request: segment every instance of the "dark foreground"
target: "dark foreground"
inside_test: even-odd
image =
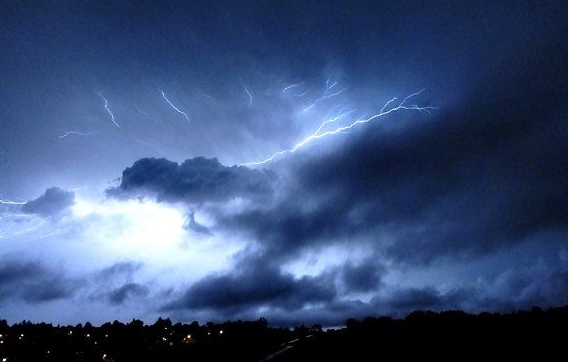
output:
[[[229,322],[221,324],[172,324],[169,320],[159,319],[155,324],[148,326],[137,320],[127,324],[116,322],[94,327],[89,324],[72,327],[55,327],[49,324],[22,323],[11,326],[0,320],[0,362],[71,361],[162,361],[166,362],[185,361],[270,361],[274,362],[297,361],[415,361],[423,360],[444,361],[568,361],[568,307],[543,310],[538,309],[510,314],[491,314],[469,315],[462,312],[415,312],[401,320],[386,318],[368,318],[362,321],[348,320],[345,328],[323,332],[319,326],[290,329],[268,327],[265,319],[252,322]]]

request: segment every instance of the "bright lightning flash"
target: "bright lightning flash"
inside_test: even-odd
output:
[[[374,121],[391,113],[401,110],[413,110],[430,115],[430,111],[436,108],[429,106],[407,105],[406,103],[408,100],[420,94],[425,89],[423,89],[404,98],[394,107],[390,106],[399,98],[393,98],[384,104],[379,113],[366,118],[354,120],[350,124],[323,132],[322,131],[326,125],[336,122],[354,112],[353,110],[344,112],[332,118],[325,118],[316,131],[298,143],[290,149],[277,152],[272,155],[268,158],[260,161],[254,162],[243,163],[238,166],[253,166],[267,163],[282,155],[295,152],[313,141],[341,133],[347,132],[360,125]],[[336,83],[327,88],[331,89]]]
[[[167,97],[163,91],[163,90],[160,89],[159,91],[164,99],[174,110],[180,114],[182,114],[189,124],[190,124],[190,120],[187,114],[175,106]]]

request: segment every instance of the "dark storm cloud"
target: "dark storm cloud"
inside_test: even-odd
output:
[[[123,262],[118,262],[110,266],[105,268],[98,272],[97,278],[103,280],[109,280],[120,277],[125,278],[132,278],[134,274],[138,271],[143,268],[144,264],[139,262],[125,261],[121,261]]]
[[[380,293],[377,288],[364,291],[374,292],[375,297],[366,302],[347,296],[339,296],[333,285],[334,278],[343,274],[347,270],[346,266],[314,277],[294,279],[281,273],[277,268],[262,268],[258,264],[247,271],[206,277],[189,288],[184,295],[165,307],[163,311],[168,312],[184,310],[192,312],[205,310],[211,312],[210,319],[235,318],[255,319],[259,317],[258,308],[265,307],[261,313],[274,325],[290,326],[305,323],[319,323],[329,326],[343,325],[346,319],[386,315],[401,317],[418,310],[442,311],[447,310],[462,310],[475,313],[486,311],[502,312],[529,308],[535,305],[545,307],[562,305],[568,303],[568,297],[565,292],[568,282],[568,270],[565,265],[534,265],[530,267],[505,271],[489,281],[442,290],[434,286],[391,288]],[[258,279],[258,283],[253,283],[251,279]]]
[[[539,233],[550,231],[566,232],[568,225],[568,129],[565,121],[568,95],[568,69],[564,63],[568,53],[564,47],[556,48],[549,44],[535,52],[533,47],[527,49],[522,65],[518,60],[481,77],[476,88],[454,109],[436,111],[436,115],[427,119],[400,119],[401,127],[367,127],[364,134],[357,133],[334,152],[293,162],[290,172],[297,180],[286,199],[272,208],[259,207],[229,217],[222,221],[228,227],[247,230],[277,255],[289,255],[306,246],[358,235],[364,236],[379,230],[388,233],[388,254],[395,259],[406,262],[428,262],[441,256],[464,256],[489,252],[503,246],[520,242]]]
[[[412,288],[400,290],[393,293],[387,298],[383,302],[387,308],[396,311],[405,311],[407,312],[417,310],[437,310],[454,308],[454,306],[449,304],[445,297],[441,295],[438,291],[433,288],[427,287],[422,289]]]
[[[144,297],[149,294],[149,289],[145,286],[140,284],[134,283],[127,283],[116,289],[112,290],[109,294],[108,299],[110,303],[114,305],[118,305],[122,304],[126,301],[131,298],[135,298]]]
[[[528,268],[514,269],[508,270],[482,285],[459,286],[448,290],[441,290],[434,286],[398,288],[376,296],[368,302],[352,299],[335,298],[314,308],[306,308],[295,310],[292,314],[285,311],[272,310],[263,314],[272,323],[279,325],[291,325],[303,323],[319,323],[330,326],[343,325],[346,319],[385,315],[404,317],[413,311],[422,310],[440,311],[449,310],[462,310],[475,313],[486,311],[505,312],[540,306],[544,308],[568,304],[568,295],[564,292],[568,286],[568,269],[564,259],[551,263],[555,265],[538,263]]]
[[[266,306],[273,308],[279,307],[291,310],[299,309],[307,303],[314,302],[329,302],[335,297],[336,292],[332,274],[324,274],[315,277],[305,276],[297,279],[292,275],[282,271],[279,267],[269,264],[265,259],[256,257],[252,259],[247,258],[238,264],[235,270],[225,274],[208,276],[194,283],[180,298],[165,306],[164,310],[175,310],[184,309],[195,310],[199,309],[236,312]]]
[[[363,292],[374,291],[381,285],[381,277],[385,270],[383,266],[377,263],[379,262],[368,259],[356,265],[350,264],[344,265],[342,269],[342,276],[343,282],[347,290],[351,292]]]
[[[68,279],[58,272],[49,268],[38,262],[13,259],[3,257],[0,269],[0,301],[11,299],[21,300],[27,303],[34,304],[73,297],[80,283],[75,280]]]
[[[325,321],[326,325],[379,312],[394,313],[413,308],[513,308],[524,303],[566,303],[566,275],[564,269],[512,270],[478,289],[465,287],[447,291],[432,287],[384,291],[382,262],[396,270],[430,262],[429,270],[442,274],[448,266],[444,257],[457,259],[465,268],[498,249],[514,249],[526,238],[538,246],[551,242],[546,233],[555,233],[557,245],[566,241],[568,192],[567,169],[567,7],[558,1],[470,2],[379,1],[345,5],[346,1],[246,2],[123,1],[117,2],[9,2],[0,14],[0,90],[0,191],[4,197],[27,195],[48,180],[60,180],[59,185],[89,184],[93,189],[136,160],[124,173],[120,185],[107,192],[112,198],[153,197],[165,202],[183,202],[196,209],[203,203],[217,203],[208,210],[214,225],[201,225],[191,212],[184,227],[204,237],[222,228],[229,241],[251,241],[262,253],[224,274],[210,275],[184,290],[185,294],[167,307],[173,310],[205,310],[230,318],[263,306],[281,324]],[[224,167],[216,159],[194,158],[180,164],[162,159],[140,158],[155,154],[178,160],[198,154],[235,162],[253,161],[294,144],[334,105],[351,103],[363,113],[395,95],[403,95],[426,86],[419,101],[440,106],[431,118],[397,113],[385,119],[341,136],[324,140],[266,166],[283,177],[278,179],[262,168]],[[296,277],[283,271],[282,264],[297,259],[305,249],[320,250],[335,243],[356,247],[373,243],[378,260],[346,265],[316,277]],[[134,281],[141,264],[121,262],[96,274],[89,273],[91,299],[117,305],[145,296],[145,286]],[[39,264],[40,274],[29,264],[30,275],[0,286],[0,296],[9,289],[19,298],[35,299],[20,289],[32,285],[40,300],[63,294],[66,279]],[[50,217],[72,204],[72,198],[56,190],[25,205],[24,211]],[[322,94],[326,78],[349,88],[343,95],[320,102],[312,114],[299,111]],[[370,304],[350,299],[348,294],[382,292]],[[308,94],[300,98],[281,90],[297,81]],[[161,97],[160,89],[191,118],[190,124]],[[106,241],[85,242],[86,254],[115,241],[113,236]],[[49,244],[56,259],[67,257],[68,245]],[[235,197],[249,200],[238,212],[224,204]],[[19,234],[23,245],[34,245],[37,231]],[[498,273],[509,266],[510,255],[494,266]],[[101,236],[86,226],[84,240]],[[73,130],[92,135],[57,137]],[[121,128],[110,122],[108,111],[114,112]],[[98,92],[103,91],[110,107],[105,109]],[[20,206],[0,205],[0,211],[12,211]],[[90,266],[75,260],[77,271]],[[244,84],[254,97],[250,106]]]
[[[57,187],[46,189],[45,193],[37,198],[28,202],[22,206],[22,212],[30,214],[37,214],[43,216],[48,216],[57,214],[74,204],[75,194],[71,191],[66,191]]]
[[[130,167],[126,168],[123,172],[121,183],[118,187],[106,191],[110,196],[119,197],[134,197],[148,195],[155,196],[158,200],[171,201],[181,201],[192,204],[200,204],[206,202],[222,202],[237,198],[260,200],[269,196],[273,193],[272,182],[275,176],[267,171],[252,170],[248,168],[235,166],[229,167],[221,165],[217,159],[209,159],[202,157],[195,158],[186,160],[180,164],[164,159],[146,158],[138,160]]]
[[[136,275],[144,266],[142,262],[126,261],[121,261],[113,264],[96,272],[92,276],[92,290],[88,297],[92,300],[102,301],[115,306],[122,305],[130,301],[146,297],[150,293],[150,289],[145,285],[134,281]]]
[[[372,303],[375,310],[379,310],[386,314],[396,314],[401,316],[416,310],[431,310],[435,311],[452,310],[463,310],[475,312],[486,311],[507,311],[525,309],[535,306],[548,307],[568,304],[568,297],[564,291],[568,285],[568,272],[564,270],[546,271],[545,276],[519,271],[505,275],[490,288],[457,288],[446,292],[442,292],[432,287],[403,289],[395,291],[385,298],[375,298]]]
[[[187,215],[187,220],[184,226],[185,229],[191,230],[197,233],[206,235],[210,235],[212,234],[210,230],[205,226],[201,224],[195,220],[195,213],[196,212],[192,211]]]

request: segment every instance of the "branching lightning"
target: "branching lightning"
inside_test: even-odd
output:
[[[120,126],[116,121],[114,116],[111,110],[109,109],[108,104],[108,100],[103,96],[103,92],[102,91],[98,93],[99,97],[103,100],[104,104],[104,107],[109,114],[111,118],[112,123],[117,127],[120,128]]]
[[[326,87],[324,92],[322,96],[318,98],[312,103],[303,109],[302,112],[306,112],[315,107],[318,103],[322,101],[339,95],[344,92],[347,88],[348,87],[340,88],[342,89],[336,91],[332,91],[332,89],[339,83],[337,82],[338,81],[334,82],[330,85],[330,81],[328,78],[326,81]],[[301,95],[305,95],[305,92],[304,94]]]
[[[163,91],[163,90],[160,89],[159,91],[164,99],[175,111],[184,116],[188,123],[189,124],[190,124],[190,120],[187,114],[175,106],[167,97]]]
[[[395,97],[385,103],[379,112],[369,117],[356,119],[347,125],[338,127],[327,131],[323,131],[326,126],[330,124],[338,121],[353,113],[355,110],[345,111],[345,107],[340,110],[337,116],[330,118],[326,116],[315,132],[296,144],[290,149],[280,151],[263,160],[255,162],[242,163],[238,166],[253,166],[267,163],[282,155],[295,152],[313,141],[341,133],[347,133],[352,129],[363,124],[368,123],[400,110],[415,110],[421,113],[431,115],[430,111],[436,107],[413,105],[407,105],[406,102],[410,99],[420,94],[423,90],[413,93],[402,99],[394,108],[392,104],[399,99]],[[336,83],[326,88],[331,89]]]
[[[86,136],[90,136],[98,133],[98,131],[95,131],[86,133],[75,131],[65,131],[64,134],[61,135],[56,138],[62,139],[67,137],[71,135]]]

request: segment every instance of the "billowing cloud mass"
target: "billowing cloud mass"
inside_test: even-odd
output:
[[[165,306],[165,310],[188,309],[203,309],[224,312],[240,312],[261,307],[282,308],[293,310],[299,309],[308,303],[327,302],[334,298],[336,293],[332,277],[326,275],[296,278],[292,275],[281,271],[278,267],[268,264],[265,260],[253,258],[252,260],[247,258],[237,265],[236,270],[226,274],[208,276],[192,285],[179,299]]]
[[[36,214],[42,216],[48,216],[57,214],[73,205],[75,196],[74,191],[66,191],[57,187],[47,188],[44,194],[35,199],[29,201],[22,206],[22,212],[30,214]]]
[[[217,159],[209,159],[202,157],[195,158],[186,160],[180,164],[164,159],[147,158],[136,161],[133,166],[126,168],[123,172],[121,182],[119,186],[108,191],[109,195],[119,197],[124,195],[133,196],[141,196],[148,195],[155,196],[158,200],[171,201],[181,201],[193,204],[201,204],[205,202],[222,202],[237,198],[252,199],[257,200],[269,197],[273,191],[271,182],[274,176],[271,172],[255,170],[235,166],[229,167],[221,165]]]
[[[291,325],[303,323],[342,324],[347,318],[386,314],[401,316],[415,309],[507,310],[568,304],[568,21],[568,7],[560,2],[492,1],[399,4],[390,0],[348,5],[343,1],[247,2],[247,6],[230,2],[123,2],[68,5],[10,1],[0,15],[0,96],[0,313],[11,322],[29,318],[57,323],[104,322],[111,319],[151,321],[160,316],[187,321],[267,318],[271,324]],[[423,88],[423,92],[405,101],[406,108],[338,132],[328,132],[377,113],[394,96],[398,100]],[[412,109],[414,104],[430,106],[427,113]]]
[[[556,57],[547,62],[542,54],[536,54],[525,67],[533,70],[530,74],[520,74],[519,66],[501,70],[499,77],[502,86],[480,84],[460,108],[440,112],[436,119],[417,126],[410,122],[392,131],[371,129],[333,152],[293,163],[291,169],[298,181],[286,197],[269,209],[262,205],[228,217],[224,221],[228,227],[248,231],[251,236],[263,242],[273,253],[271,257],[288,255],[299,249],[343,238],[365,237],[370,233],[386,233],[387,237],[381,244],[388,256],[406,263],[427,263],[441,257],[457,257],[490,252],[548,232],[560,232],[565,236],[568,229],[568,213],[564,210],[568,200],[568,142],[563,101],[568,98],[566,83],[568,72]]]
[[[118,288],[111,291],[109,295],[109,302],[112,304],[122,304],[128,299],[132,297],[143,297],[147,296],[149,292],[148,288],[142,285],[135,283],[127,283]]]
[[[66,278],[63,274],[49,268],[38,262],[5,257],[1,259],[0,270],[0,301],[11,299],[25,302],[31,304],[35,304],[73,297],[80,285],[79,281]]]
[[[297,311],[316,301],[333,309],[337,301],[337,286],[343,284],[348,293],[381,291],[382,261],[390,260],[391,265],[426,267],[434,262],[467,263],[480,257],[535,240],[538,244],[561,245],[567,236],[568,218],[564,209],[568,201],[568,187],[564,175],[568,174],[568,142],[563,113],[567,110],[561,104],[568,96],[564,82],[557,81],[558,76],[568,77],[565,68],[557,61],[544,62],[540,55],[531,65],[533,73],[520,77],[517,68],[505,69],[499,75],[502,86],[488,88],[482,82],[462,107],[446,111],[416,128],[409,122],[392,130],[377,129],[358,134],[331,153],[279,163],[294,180],[274,204],[259,203],[236,213],[226,212],[219,216],[218,227],[243,233],[257,241],[263,251],[254,264],[238,263],[235,270],[225,275],[211,275],[192,285],[170,308],[230,310],[240,311],[244,308],[287,308],[294,305]],[[566,302],[566,294],[552,291],[568,282],[564,269],[551,261],[541,272],[544,278],[536,281],[532,271],[509,271],[485,285],[474,285],[442,291],[433,286],[392,289],[375,297],[364,309],[368,314],[373,310],[395,313],[423,308],[428,309],[461,308],[472,310],[483,308],[507,309]],[[327,271],[318,276],[295,279],[275,266],[301,257],[303,252],[339,243],[350,243],[354,247],[370,241],[377,256],[358,265],[346,263],[332,274]],[[505,283],[496,287],[490,283]]]

